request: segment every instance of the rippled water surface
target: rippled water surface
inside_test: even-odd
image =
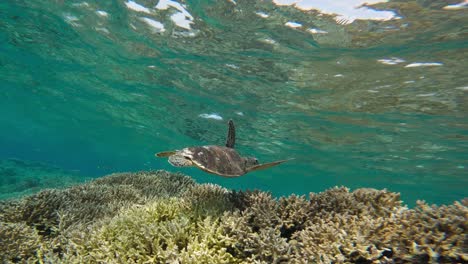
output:
[[[417,198],[434,203],[448,203],[468,196],[468,27],[467,1],[396,1],[250,0],[190,1],[154,0],[118,1],[8,0],[0,3],[0,158],[42,162],[87,176],[98,176],[117,171],[163,169],[187,173],[201,182],[214,182],[230,188],[270,190],[274,195],[301,194],[320,191],[333,186],[385,188],[402,193],[402,199],[411,206]],[[153,153],[193,145],[224,144],[228,119],[233,119],[237,126],[237,148],[243,154],[256,156],[262,162],[286,158],[296,158],[283,165],[235,179],[224,179],[190,168],[173,168],[164,160],[155,158]]]

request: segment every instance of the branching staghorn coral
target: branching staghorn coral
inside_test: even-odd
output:
[[[166,171],[160,170],[159,171],[145,172],[145,171],[133,173],[118,173],[97,179],[91,183],[97,185],[120,186],[120,185],[129,186],[139,191],[145,198],[160,197],[171,197],[179,195],[185,192],[186,190],[195,185],[195,181],[191,178],[182,174],[176,173],[170,173]]]
[[[36,230],[22,222],[16,223],[8,223],[0,222],[0,263],[17,262],[24,262],[31,255],[35,253],[35,251],[39,249],[41,239]]]
[[[364,188],[358,189],[353,192],[349,192],[349,189],[344,187],[335,187],[318,194],[311,193],[309,197],[312,208],[311,209],[317,217],[322,214],[328,215],[331,212],[342,214],[361,215],[382,216],[386,216],[401,208],[400,194],[389,192],[385,190],[377,190],[369,188]]]
[[[289,240],[293,233],[304,229],[308,224],[313,214],[311,207],[311,203],[302,196],[292,195],[288,197],[281,197],[278,201],[278,213],[281,220],[281,224],[280,229],[282,236]]]
[[[61,190],[46,190],[25,198],[19,201],[5,202],[0,208],[0,220],[13,222],[24,221],[28,224],[35,227],[42,235],[51,235],[59,223],[59,213],[63,214],[62,220],[67,222],[60,224],[69,226],[74,224],[90,222],[106,216],[112,216],[120,209],[129,205],[138,204],[144,204],[149,198],[177,196],[195,184],[190,177],[160,171],[150,172],[126,173],[115,174],[96,180],[84,185],[80,185]]]
[[[393,259],[403,262],[409,262],[429,260],[433,261],[458,262],[467,260],[467,204],[456,203],[450,206],[432,207],[429,211],[427,206],[411,209],[401,206],[399,195],[385,190],[365,189],[358,189],[351,193],[345,187],[331,189],[319,194],[310,193],[310,199],[294,196],[280,198],[277,202],[264,193],[243,196],[247,198],[245,209],[230,215],[223,220],[225,231],[233,242],[230,246],[235,249],[234,256],[253,262],[277,263],[281,262],[302,263],[344,263],[348,262],[379,263],[390,263]],[[263,234],[268,231],[272,234],[279,234],[275,237],[269,236],[267,247],[261,240]],[[283,249],[279,259],[268,247],[274,244],[276,249]],[[418,246],[419,251],[413,249],[415,240],[425,246]],[[428,245],[433,239],[440,239],[439,244]],[[436,227],[444,226],[444,235]],[[281,239],[287,242],[286,247],[280,244]]]
[[[183,203],[187,206],[192,210],[192,214],[196,216],[204,216],[208,215],[217,216],[221,215],[225,211],[231,211],[236,207],[235,202],[238,198],[235,193],[224,188],[218,185],[210,184],[198,184],[190,188],[181,196]]]
[[[149,203],[143,207],[138,206],[122,211],[119,215],[96,224],[88,235],[78,230],[70,233],[68,253],[62,258],[68,262],[109,263],[121,262],[126,263],[234,263],[239,262],[227,252],[219,221],[210,217],[192,219],[192,211],[188,208],[178,199],[173,198],[169,199],[160,199]]]
[[[86,184],[62,190],[48,190],[21,200],[0,203],[0,250],[7,253],[2,255],[2,263],[29,262],[62,263],[404,263],[424,262],[461,263],[468,261],[468,242],[467,231],[468,204],[466,200],[445,206],[430,206],[420,201],[414,210],[402,206],[399,194],[384,190],[358,189],[351,192],[347,188],[337,187],[321,193],[310,193],[309,198],[293,195],[276,199],[268,193],[259,191],[234,192],[213,184],[197,184],[186,176],[159,171],[110,175]]]
[[[396,249],[394,253],[393,258],[400,261],[415,262],[439,262],[443,263],[462,262],[468,260],[468,203],[466,199],[462,203],[456,202],[452,205],[434,206],[430,206],[422,201],[418,201],[417,206],[414,210],[408,210],[402,211],[400,215],[392,221],[388,221],[386,228],[377,231],[371,239],[377,244],[385,244]]]
[[[298,243],[294,250],[292,259],[297,261],[307,259],[314,263],[370,262],[377,260],[383,260],[385,256],[385,247],[377,248],[374,245],[368,238],[374,231],[374,227],[378,226],[385,220],[382,218],[377,218],[366,216],[346,215],[337,214],[313,219],[310,224],[305,229],[298,232],[293,235],[292,239]]]

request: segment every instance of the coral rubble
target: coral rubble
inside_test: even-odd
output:
[[[197,184],[187,176],[160,171],[150,172],[126,173],[110,175],[85,184],[61,190],[46,190],[19,200],[7,201],[0,204],[0,249],[2,263],[249,263],[404,263],[435,261],[445,263],[468,262],[468,203],[466,199],[452,205],[430,206],[421,201],[414,210],[402,206],[399,195],[385,190],[358,189],[351,192],[345,188],[334,188],[318,194],[312,193],[307,197],[293,195],[276,199],[268,193],[259,191],[234,192],[213,184]]]

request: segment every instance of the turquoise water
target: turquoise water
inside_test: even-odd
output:
[[[362,1],[335,1],[333,6],[327,6],[326,1],[165,1],[161,0],[109,1],[10,0],[0,2],[0,159],[16,159],[49,164],[89,177],[97,177],[112,172],[160,169],[187,173],[200,182],[214,182],[229,188],[267,190],[278,196],[296,193],[318,192],[333,186],[386,188],[402,194],[402,199],[411,206],[418,198],[433,203],[449,203],[468,196],[468,74],[468,28],[468,11],[455,1],[392,1],[368,7],[360,6]],[[228,121],[231,117],[237,125],[237,148],[242,154],[256,156],[261,163],[290,157],[294,160],[271,169],[252,173],[236,179],[226,179],[207,174],[194,168],[173,168],[163,159],[155,159],[154,153],[193,145],[224,144]]]

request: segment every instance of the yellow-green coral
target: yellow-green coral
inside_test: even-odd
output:
[[[120,186],[128,186],[128,188],[132,188],[138,190],[144,198],[161,197],[172,197],[184,193],[189,188],[195,185],[195,181],[191,178],[182,174],[174,173],[170,173],[166,171],[161,170],[148,172],[143,171],[134,173],[118,173],[97,179],[91,183],[97,185]]]
[[[192,187],[187,190],[181,197],[184,203],[191,208],[193,215],[199,215],[203,216],[207,215],[218,216],[224,212],[233,210],[236,207],[235,203],[238,198],[235,193],[224,188],[218,185],[210,184],[200,184]]]
[[[234,192],[213,184],[197,184],[186,176],[159,171],[111,175],[83,185],[61,190],[47,190],[20,200],[0,203],[0,249],[2,253],[2,262],[97,263],[354,263],[430,262],[459,263],[468,261],[468,239],[467,232],[468,204],[467,200],[446,206],[429,206],[421,201],[416,209],[409,209],[401,205],[399,194],[384,190],[360,189],[350,192],[348,188],[338,187],[317,194],[311,193],[308,198],[293,195],[276,199],[268,193],[259,191]]]
[[[51,235],[59,223],[59,213],[64,215],[61,224],[66,226],[93,221],[108,216],[112,216],[120,209],[133,204],[143,204],[152,199],[179,195],[195,184],[191,178],[177,174],[173,174],[163,171],[127,173],[114,174],[91,182],[87,184],[75,186],[61,190],[52,189],[43,191],[18,201],[9,201],[4,203],[0,210],[0,220],[13,222],[24,221],[30,225],[35,227],[44,235]]]
[[[219,225],[219,221],[210,217],[194,220],[190,208],[185,207],[179,200],[173,198],[154,201],[144,206],[137,206],[123,211],[112,219],[105,220],[95,225],[89,234],[84,234],[78,230],[71,234],[67,254],[63,257],[69,261],[92,263],[104,262],[109,263],[207,263],[211,262],[218,263],[233,263],[237,262],[225,249],[223,236]]]
[[[10,223],[0,222],[0,262],[5,263],[24,262],[32,256],[35,256],[36,252],[39,248],[41,239],[36,230],[22,222],[16,223]]]

